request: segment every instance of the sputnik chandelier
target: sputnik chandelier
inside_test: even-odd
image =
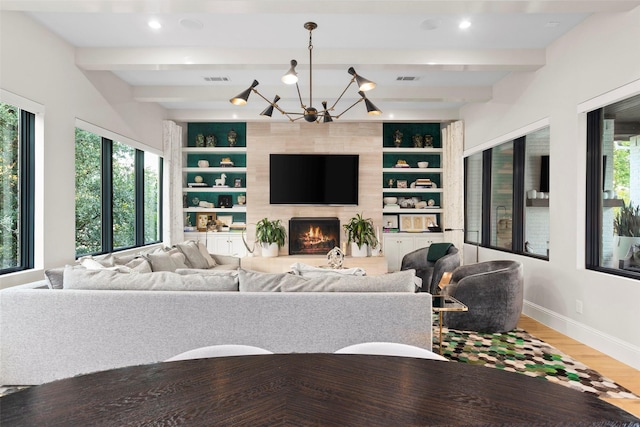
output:
[[[306,22],[303,27],[309,31],[309,106],[304,104],[298,84],[298,78],[295,69],[297,62],[296,60],[290,60],[291,67],[287,73],[282,77],[282,81],[286,84],[295,84],[296,86],[302,112],[288,112],[281,108],[277,103],[281,98],[277,94],[272,102],[261,94],[255,87],[260,83],[255,79],[250,87],[229,101],[235,105],[245,105],[251,92],[255,92],[259,96],[265,100],[269,105],[260,115],[271,117],[275,108],[292,122],[303,118],[308,122],[320,122],[320,117],[325,124],[339,118],[358,103],[364,101],[369,115],[378,115],[382,113],[366,96],[364,92],[375,88],[376,84],[368,80],[357,74],[354,68],[350,67],[347,71],[352,77],[346,87],[335,102],[329,108],[326,101],[322,102],[323,109],[319,111],[312,106],[313,102],[313,68],[312,55],[313,51],[312,36],[312,31],[317,28],[317,24],[313,22]],[[349,88],[355,82],[358,87],[359,99],[341,113],[336,115],[332,114],[337,104]]]

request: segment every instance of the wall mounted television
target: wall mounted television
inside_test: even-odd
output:
[[[355,154],[270,154],[270,204],[299,205],[358,205],[359,170],[359,155]]]

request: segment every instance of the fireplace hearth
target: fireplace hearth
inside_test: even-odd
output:
[[[340,248],[340,222],[338,218],[334,217],[295,217],[290,219],[289,224],[289,255],[307,254],[312,255],[325,254],[336,246]]]

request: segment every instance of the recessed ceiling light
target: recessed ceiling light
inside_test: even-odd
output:
[[[468,20],[464,20],[459,23],[459,29],[467,29],[471,26],[471,22]]]
[[[160,29],[162,26],[160,22],[156,20],[151,20],[148,22],[148,26],[153,29]]]

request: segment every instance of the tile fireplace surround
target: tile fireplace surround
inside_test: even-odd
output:
[[[294,217],[289,220],[289,255],[324,255],[329,251],[335,247],[340,247],[340,220],[336,217]]]

